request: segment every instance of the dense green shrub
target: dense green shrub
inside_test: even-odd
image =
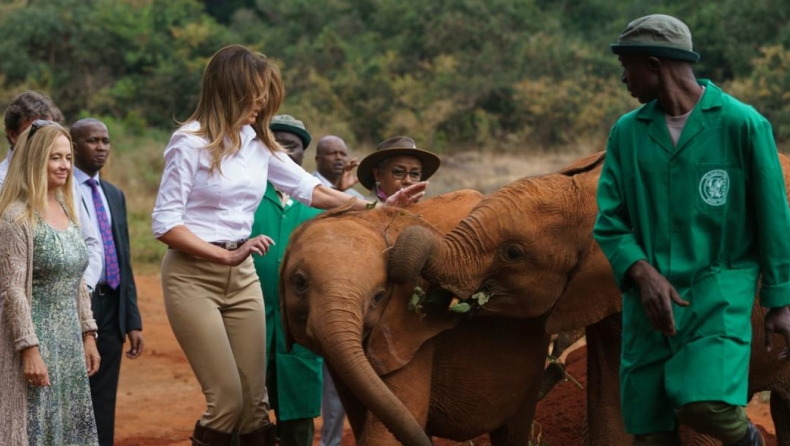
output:
[[[145,132],[147,128],[172,129],[176,120],[186,118],[195,106],[202,70],[211,54],[227,43],[243,43],[274,58],[281,67],[288,95],[283,111],[297,114],[313,128],[338,134],[352,142],[374,144],[394,134],[410,134],[422,144],[445,152],[473,146],[513,151],[526,147],[556,150],[580,142],[595,146],[601,144],[616,117],[638,105],[619,83],[619,64],[607,47],[631,18],[661,11],[682,17],[694,31],[695,47],[704,57],[696,68],[699,75],[729,87],[771,119],[781,143],[790,140],[787,51],[790,46],[790,4],[785,0],[723,0],[699,4],[690,0],[635,2],[628,0],[249,0],[5,0],[0,8],[0,107],[18,92],[31,87],[48,91],[71,121],[82,115],[98,114],[124,121],[129,131]]]

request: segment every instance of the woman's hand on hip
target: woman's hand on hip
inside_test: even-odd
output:
[[[84,345],[86,365],[89,377],[93,375],[98,372],[100,365],[100,356],[96,344],[96,339],[93,335],[89,335],[84,337]]]
[[[252,254],[265,255],[271,246],[275,244],[271,238],[265,235],[259,235],[248,240],[240,247],[233,251],[229,251],[228,262],[228,266],[236,266],[240,264],[248,257]]]
[[[387,199],[384,204],[387,206],[406,207],[419,201],[424,195],[429,183],[426,181],[422,181],[401,189],[389,197]]]
[[[29,384],[41,387],[46,387],[50,385],[50,382],[47,368],[40,353],[38,346],[34,346],[26,349],[21,352],[24,377]]]

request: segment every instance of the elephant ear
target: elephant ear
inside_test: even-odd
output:
[[[546,324],[546,333],[558,333],[588,326],[597,322],[608,316],[622,311],[621,293],[614,281],[610,265],[597,244],[593,242],[589,244],[581,255],[580,262],[576,270],[554,308]]]
[[[399,285],[395,285],[377,324],[373,327],[368,338],[366,351],[368,358],[376,373],[382,376],[397,370],[409,363],[423,344],[427,341],[440,333],[456,326],[463,317],[444,308],[435,307],[434,311],[426,312],[421,315],[409,310],[409,301],[414,293],[416,284],[412,282]]]
[[[279,273],[278,274],[278,297],[280,309],[281,324],[283,332],[285,336],[286,351],[290,353],[295,342],[293,335],[291,334],[287,316],[287,312],[285,294],[285,288],[284,275],[282,275],[283,267],[288,264],[290,250],[286,249]]]
[[[580,173],[590,172],[597,167],[601,167],[605,158],[606,152],[604,151],[600,151],[579,159],[557,171],[557,173],[567,176],[573,176]]]

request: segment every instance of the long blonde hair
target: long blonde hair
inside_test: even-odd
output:
[[[211,172],[219,168],[223,158],[238,151],[241,145],[240,131],[246,120],[258,104],[264,104],[252,126],[257,136],[272,153],[282,150],[269,127],[269,123],[281,105],[284,97],[284,89],[279,68],[263,54],[256,53],[241,45],[228,45],[213,55],[207,66],[203,76],[201,96],[197,108],[187,121],[197,121],[201,127],[194,133],[207,139],[210,143],[205,147],[212,155]]]
[[[36,129],[33,137],[29,138],[32,127],[22,133],[17,141],[6,179],[0,192],[0,216],[4,213],[9,206],[15,202],[20,202],[26,205],[25,212],[21,215],[21,219],[27,219],[31,225],[35,226],[37,217],[46,215],[48,208],[48,166],[51,150],[56,139],[60,136],[65,136],[69,141],[73,158],[73,147],[69,133],[65,128],[53,122]],[[65,185],[59,187],[58,195],[70,220],[77,222],[72,191],[73,168],[69,173]]]

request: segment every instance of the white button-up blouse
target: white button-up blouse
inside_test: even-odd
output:
[[[174,133],[164,153],[166,163],[152,216],[153,233],[158,238],[177,226],[184,225],[201,239],[208,242],[238,241],[249,237],[255,212],[264,194],[268,181],[300,202],[310,206],[314,188],[322,183],[305,171],[284,153],[272,154],[257,137],[251,126],[243,126],[241,133],[241,149],[234,154],[223,159],[221,163],[221,170],[210,171],[212,156],[205,148],[209,143],[206,139],[190,132],[199,129],[198,122],[189,122]]]

